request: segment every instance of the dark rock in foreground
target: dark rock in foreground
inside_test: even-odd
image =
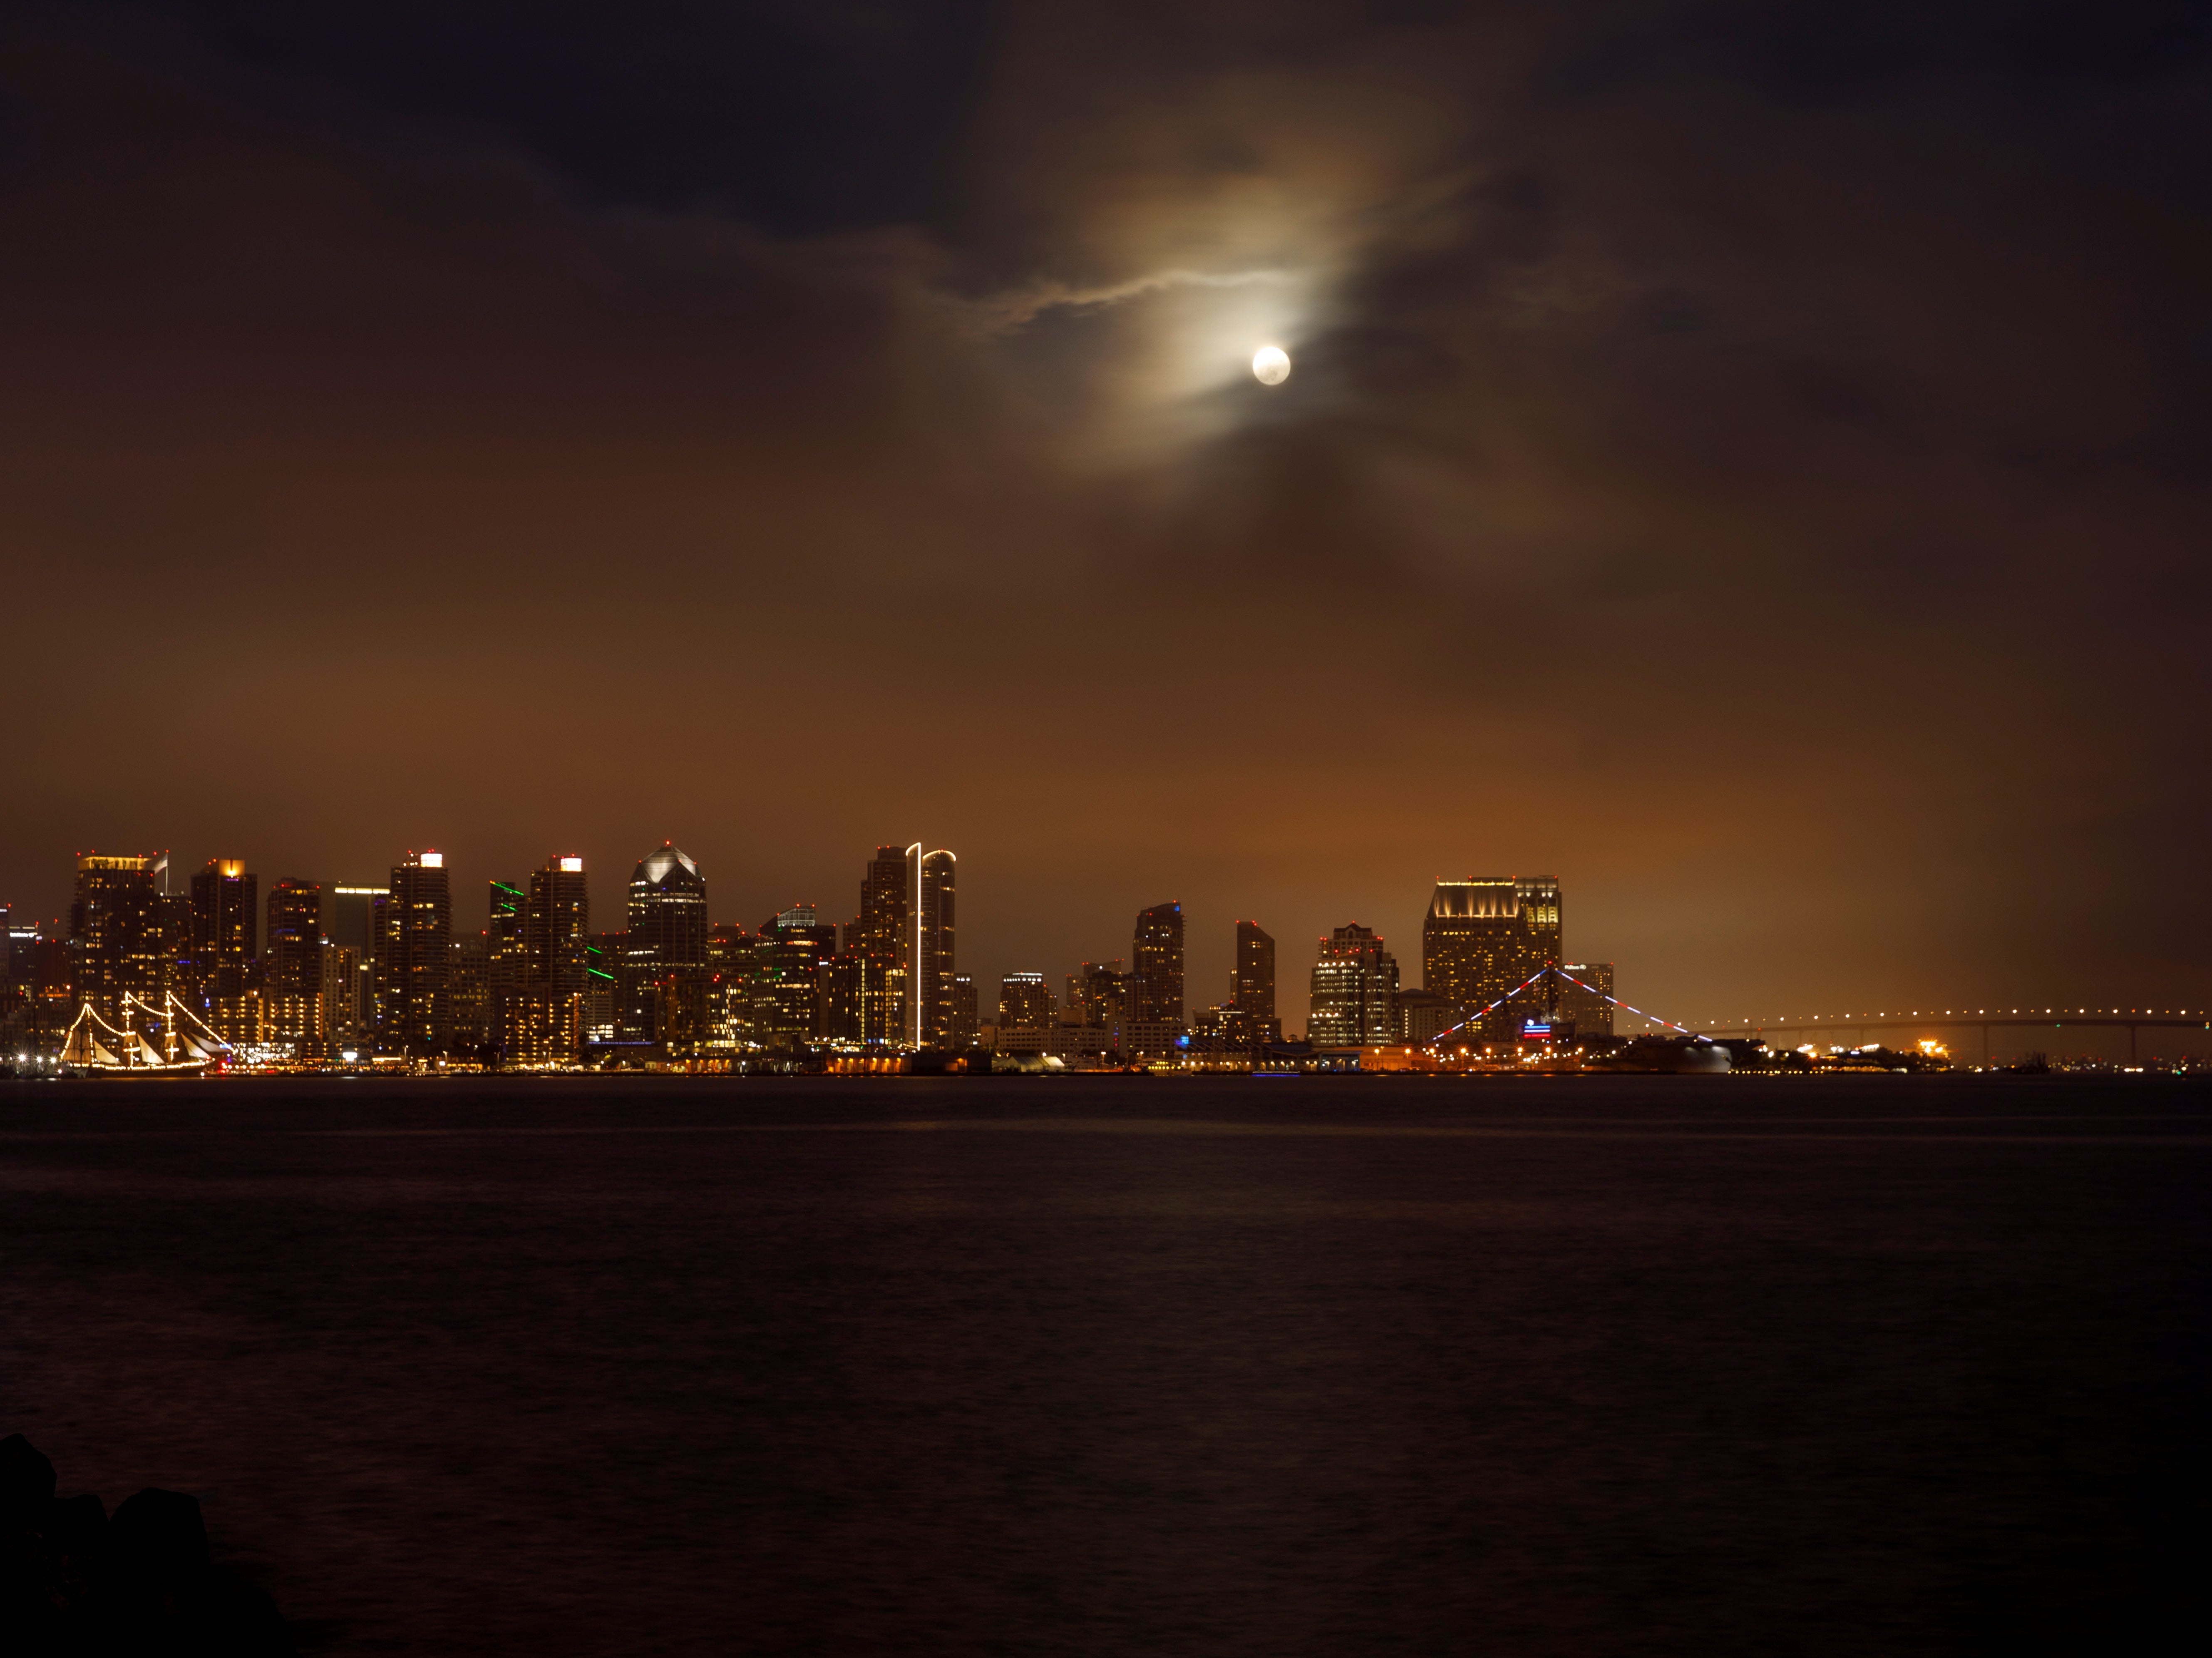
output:
[[[212,1563],[198,1502],[185,1494],[150,1487],[124,1501],[111,1520],[97,1496],[56,1496],[56,1474],[51,1461],[19,1434],[0,1440],[0,1651],[28,1658],[67,1655],[71,1658],[290,1658],[295,1649],[270,1597]]]

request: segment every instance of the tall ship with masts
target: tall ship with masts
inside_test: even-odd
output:
[[[232,1046],[172,993],[165,992],[159,1008],[126,992],[118,1009],[122,1024],[110,1023],[87,998],[68,1032],[61,1056],[63,1069],[87,1075],[172,1075],[198,1073],[222,1069],[232,1051]]]

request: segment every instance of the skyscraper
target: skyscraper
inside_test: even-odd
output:
[[[375,967],[386,936],[385,917],[390,902],[390,889],[341,885],[332,889],[325,930],[333,948],[351,951],[350,972],[337,1011],[329,1015],[334,1033],[362,1047],[380,1021],[382,987]]]
[[[708,922],[707,886],[695,862],[667,840],[638,863],[630,882],[623,963],[618,972],[617,1038],[625,1041],[649,1042],[661,1039],[661,1003],[692,984],[703,984],[708,978],[707,952]]]
[[[1563,904],[1560,886],[1555,876],[1516,877],[1516,897],[1522,921],[1530,941],[1532,972],[1542,966],[1559,966],[1563,960]]]
[[[693,968],[705,966],[708,921],[706,883],[695,862],[668,841],[638,863],[630,884],[628,908],[629,948],[631,953],[661,968]]]
[[[905,1002],[908,920],[910,909],[906,857],[896,845],[879,845],[864,869],[858,916],[844,928],[842,950],[831,968],[828,1035],[839,1041],[871,1046],[902,1042],[907,1026]]]
[[[907,975],[906,1040],[913,1049],[945,1048],[952,1043],[953,983],[956,972],[955,881],[957,858],[947,850],[924,853],[919,841],[906,849],[906,871],[908,885],[907,943],[902,964]]]
[[[499,1059],[524,1064],[510,1039],[511,1010],[526,991],[526,954],[525,931],[527,896],[523,887],[494,879],[488,887],[487,966],[488,1021]]]
[[[491,923],[488,936],[491,1039],[508,1063],[534,1065],[562,1063],[574,1058],[585,1039],[587,1020],[585,1003],[592,980],[587,878],[580,856],[556,853],[527,877],[527,891],[498,881],[491,883]]]
[[[1139,1022],[1178,1023],[1184,1018],[1184,922],[1178,901],[1152,905],[1138,912],[1133,952],[1133,1003],[1132,1018]]]
[[[476,1059],[485,1058],[495,1041],[490,983],[489,933],[484,930],[455,937],[452,942],[448,986],[448,1051]]]
[[[272,994],[311,996],[319,994],[323,943],[322,910],[323,893],[319,883],[288,876],[273,886],[268,898],[264,977],[265,986]]]
[[[268,897],[263,989],[271,1039],[289,1045],[298,1055],[320,1053],[328,1031],[323,993],[325,943],[322,924],[322,891],[319,883],[290,877],[274,884]]]
[[[121,1025],[126,996],[156,1001],[161,995],[167,976],[162,944],[161,881],[167,868],[167,853],[141,856],[94,854],[79,856],[68,935],[76,996],[111,1024]]]
[[[241,859],[211,859],[190,881],[190,948],[200,996],[210,1003],[241,997],[254,984],[258,927],[256,876],[246,871]]]
[[[1534,933],[1522,910],[1520,883],[1506,877],[1437,883],[1423,928],[1423,987],[1462,1004],[1472,1013],[1503,997],[1545,965],[1545,949],[1558,948],[1559,908],[1557,883],[1551,881],[1546,932]]]
[[[1576,1038],[1610,1037],[1614,1033],[1613,983],[1613,963],[1562,963],[1562,972],[1573,982],[1558,983],[1557,1017],[1572,1026]]]
[[[382,932],[376,964],[382,1042],[388,1051],[417,1058],[443,1056],[450,1047],[452,951],[450,891],[442,853],[427,850],[419,855],[411,852],[392,870],[390,896],[382,911]]]
[[[1316,1047],[1391,1044],[1396,1040],[1395,1003],[1399,970],[1383,940],[1368,928],[1354,923],[1337,929],[1320,942],[1318,957],[1312,973],[1309,1039]]]
[[[998,1008],[998,1024],[1003,1028],[1043,1028],[1053,1023],[1054,1000],[1043,972],[1018,972],[1003,975]]]
[[[1237,956],[1229,1005],[1263,1023],[1276,1019],[1276,984],[1275,941],[1255,922],[1243,919],[1237,923],[1236,941]]]
[[[814,905],[796,905],[762,924],[756,947],[752,1021],[754,1039],[763,1046],[784,1050],[801,1049],[821,1035],[824,1024],[823,1005],[825,970],[836,952],[837,930],[834,923],[822,923]]]
[[[523,978],[532,992],[561,998],[581,995],[586,987],[590,943],[588,885],[581,856],[556,854],[530,875],[523,921]],[[703,933],[696,965],[705,964]],[[703,918],[703,884],[700,911]]]
[[[970,1050],[976,1046],[980,1039],[978,997],[972,976],[957,972],[953,978],[947,1046],[959,1050]]]
[[[752,1003],[757,971],[757,940],[740,924],[716,923],[710,925],[708,945],[710,980],[709,1009],[713,1045],[732,1048],[748,1045],[752,1040]]]

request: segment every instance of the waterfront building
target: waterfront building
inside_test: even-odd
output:
[[[161,892],[167,869],[167,853],[143,856],[92,854],[79,856],[68,934],[73,987],[77,1001],[90,1003],[98,1016],[117,1026],[123,1022],[126,997],[157,1003],[168,978],[163,942]]]
[[[752,1011],[753,1041],[763,1047],[781,1050],[802,1049],[821,1035],[825,1022],[822,1005],[825,968],[836,954],[837,930],[834,923],[823,923],[813,904],[799,904],[763,923],[757,936]]]
[[[162,890],[157,899],[164,990],[174,993],[185,1005],[196,1009],[204,1006],[201,978],[195,964],[191,899],[189,891],[168,891],[165,871]]]
[[[901,964],[907,976],[904,1040],[914,1049],[945,1049],[953,1045],[953,982],[957,975],[955,880],[957,858],[947,850],[924,852],[919,841],[906,850],[907,904],[905,944]]]
[[[530,875],[522,923],[524,980],[534,992],[561,998],[581,995],[586,987],[591,939],[587,879],[581,856],[555,854]],[[696,965],[707,965],[703,941]],[[703,882],[700,911],[703,915]]]
[[[900,1043],[906,1029],[907,954],[910,902],[906,854],[896,845],[879,845],[865,867],[857,917],[844,927],[842,956],[853,959],[833,969],[826,1031],[835,1040],[856,1045],[874,1046]]]
[[[710,1045],[730,1050],[753,1045],[753,999],[759,943],[749,930],[733,923],[710,924],[708,943],[709,998]]]
[[[1462,1024],[1470,1010],[1452,998],[1425,989],[1401,988],[1397,994],[1395,1014],[1395,1040],[1401,1044],[1421,1045]]]
[[[1563,902],[1559,883],[1554,876],[1516,877],[1516,899],[1522,925],[1528,936],[1532,972],[1544,966],[1559,966],[1563,960]]]
[[[582,1022],[585,997],[580,994],[563,998],[522,994],[507,1003],[500,1033],[500,1048],[506,1064],[537,1067],[564,1064],[573,1060],[586,1039]]]
[[[1558,930],[1556,882],[1548,932],[1534,934],[1522,913],[1520,883],[1509,877],[1437,882],[1423,928],[1423,988],[1478,1010],[1507,995],[1545,965],[1544,947],[1556,948]]]
[[[1187,1029],[1183,1020],[1179,1017],[1170,1020],[1130,1019],[1122,1026],[1116,1046],[1130,1064],[1146,1064],[1176,1058]]]
[[[217,858],[191,876],[190,883],[190,949],[193,984],[200,997],[210,1005],[239,997],[256,986],[258,923],[256,876],[246,870],[243,860]]]
[[[1181,1023],[1184,1016],[1184,923],[1179,903],[1171,901],[1140,910],[1136,920],[1133,954],[1133,1017],[1138,1021]]]
[[[583,1018],[586,1042],[611,1042],[617,1039],[620,1013],[628,1005],[623,987],[629,982],[627,936],[619,932],[594,933],[587,955],[588,967]]]
[[[334,1056],[348,1047],[360,1049],[368,1024],[368,966],[358,947],[326,941],[320,953],[320,1017],[328,1051]]]
[[[1556,1016],[1559,1022],[1571,1027],[1576,1039],[1595,1037],[1611,1038],[1614,1033],[1613,981],[1613,963],[1608,962],[1561,964],[1567,980],[1554,979],[1557,991]]]
[[[350,1003],[355,1046],[365,1049],[380,1021],[380,984],[375,966],[385,934],[385,917],[390,898],[389,887],[339,886],[332,888],[325,923],[326,936],[333,945],[354,949],[356,954],[356,985]]]
[[[510,1058],[506,1039],[511,1003],[526,991],[526,911],[529,904],[525,888],[495,879],[488,883],[487,966],[489,1025],[499,1058]]]
[[[1084,961],[1066,980],[1067,1012],[1083,1023],[1103,1024],[1124,1019],[1127,1015],[1130,992],[1129,977],[1120,958],[1100,963]]]
[[[1187,1041],[1181,1045],[1182,1057],[1196,1070],[1249,1070],[1253,1053],[1279,1037],[1279,1023],[1272,1016],[1263,1019],[1232,1002],[1203,1009],[1193,1016]]]
[[[956,1050],[973,1050],[981,1044],[980,1009],[975,985],[970,975],[962,973],[954,975],[948,1046]]]
[[[449,1051],[480,1060],[488,1057],[498,1033],[491,991],[490,937],[487,930],[453,939],[449,977]]]
[[[1255,922],[1240,919],[1236,927],[1236,961],[1229,1003],[1260,1021],[1273,1021],[1276,1018],[1276,942]]]
[[[380,1041],[387,1051],[418,1059],[444,1055],[450,1045],[452,954],[450,888],[442,854],[433,850],[409,855],[392,870],[389,898],[383,907],[375,968]]]
[[[324,936],[322,923],[323,893],[319,883],[289,876],[274,884],[268,896],[264,977],[266,988],[275,995],[319,996]]]
[[[1395,1003],[1398,989],[1398,966],[1382,937],[1360,924],[1352,923],[1321,940],[1311,980],[1308,1039],[1316,1047],[1343,1047],[1390,1044],[1397,1039]]]
[[[268,896],[263,967],[263,987],[270,1040],[287,1045],[296,1057],[319,1056],[324,1051],[329,1028],[323,994],[325,944],[322,926],[323,893],[319,883],[288,876],[273,886]]]
[[[1009,1027],[1039,1028],[1051,1024],[1054,1015],[1054,1001],[1043,972],[1015,971],[1002,977],[997,1021],[1001,1030]]]
[[[660,1003],[674,997],[685,1002],[693,999],[678,987],[701,985],[699,1014],[703,1022],[708,925],[706,883],[696,863],[669,840],[638,863],[630,882],[623,960],[617,972],[617,1039],[629,1042],[660,1041],[665,1019]]]

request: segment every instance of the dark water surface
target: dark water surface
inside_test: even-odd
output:
[[[2183,1082],[1949,1079],[1046,1079],[0,1086],[0,1417],[54,1457],[66,1491],[163,1484],[202,1494],[216,1542],[332,1652],[451,1654],[2014,1654],[2212,1651],[2212,1091]]]

